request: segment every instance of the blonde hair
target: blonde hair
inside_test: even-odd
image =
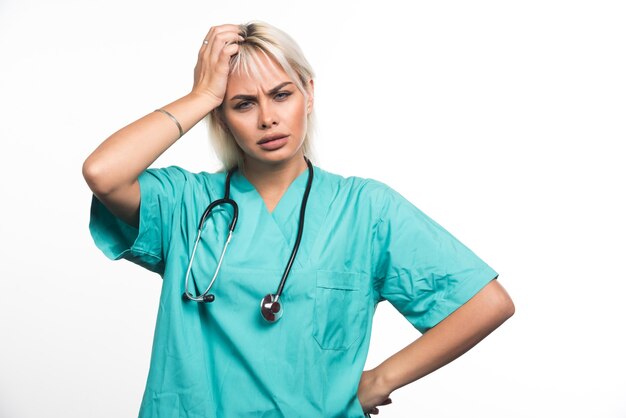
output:
[[[260,53],[277,62],[292,80],[303,95],[307,98],[308,94],[306,86],[314,76],[312,68],[294,39],[281,30],[262,21],[254,21],[239,25],[240,32],[244,40],[239,43],[239,52],[230,58],[229,74],[238,71],[243,71],[249,76],[260,77],[258,67],[256,53]],[[217,156],[223,165],[222,170],[228,170],[236,166],[242,168],[244,156],[243,152],[236,142],[232,134],[223,121],[221,116],[223,104],[210,112],[205,118],[208,127],[209,137]],[[314,129],[314,113],[312,109],[307,118],[307,129],[302,147],[304,154],[311,158],[310,153],[312,152],[311,139]]]

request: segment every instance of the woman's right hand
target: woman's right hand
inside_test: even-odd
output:
[[[197,62],[194,71],[194,81],[192,92],[206,97],[213,102],[217,102],[218,105],[222,103],[225,94],[229,70],[229,65],[230,57],[239,51],[239,42],[244,40],[239,31],[239,26],[230,24],[211,27],[200,49]]]
[[[99,145],[83,164],[83,176],[96,197],[116,216],[135,228],[139,226],[140,191],[138,176],[180,137],[180,130],[169,117],[159,112],[152,112],[117,131]],[[185,133],[223,102],[225,94],[229,70],[229,58],[240,50],[238,42],[244,40],[239,34],[239,25],[221,25],[210,29],[200,50],[194,73],[194,84],[191,93],[161,108],[173,115]]]

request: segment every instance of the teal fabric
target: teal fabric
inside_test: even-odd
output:
[[[212,292],[216,300],[209,305],[183,301],[184,278],[200,217],[211,201],[223,197],[225,173],[192,173],[176,166],[147,170],[140,175],[141,200],[139,229],[133,228],[116,218],[93,196],[89,229],[97,246],[111,259],[124,258],[161,275],[163,279],[149,375],[139,417],[229,418],[364,417],[356,392],[367,355],[376,304],[387,299],[421,333],[437,324],[495,278],[498,274],[455,238],[391,188],[375,180],[352,177],[346,178],[315,168],[302,242],[282,296],[284,315],[276,324],[267,324],[258,312],[262,296],[276,291],[296,237],[300,206],[308,174],[306,170],[293,182],[271,214],[255,189],[238,171],[232,177],[231,196],[239,204],[239,221]],[[189,283],[192,291],[203,292],[212,277],[226,237],[230,208],[219,208],[205,226]]]

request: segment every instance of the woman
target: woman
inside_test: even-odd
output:
[[[111,259],[125,258],[162,275],[163,283],[149,375],[140,413],[140,417],[359,417],[366,413],[377,414],[394,390],[419,379],[461,355],[511,316],[515,309],[505,290],[496,282],[497,273],[431,219],[383,183],[354,177],[344,178],[313,166],[307,156],[313,108],[313,71],[291,37],[263,22],[241,25],[221,25],[210,29],[200,49],[191,93],[121,129],[102,143],[85,161],[82,172],[93,193],[90,230],[98,247]],[[210,126],[216,151],[224,164],[223,173],[191,173],[179,167],[148,169],[155,159],[205,116]],[[387,299],[424,335],[372,370],[364,371],[375,306]],[[205,207],[225,198],[206,215]]]

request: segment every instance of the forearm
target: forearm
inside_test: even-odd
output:
[[[152,112],[114,133],[101,144],[95,150],[85,161],[83,165],[83,174],[93,190],[97,190],[103,194],[109,193],[122,185],[129,185],[164,152],[179,139],[180,133],[178,128],[174,121],[165,114],[158,112]],[[179,121],[184,132],[188,131],[213,109],[219,105],[217,101],[199,94],[191,93],[163,107]]]
[[[425,376],[452,361],[470,349],[509,318],[514,312],[514,306],[506,291],[501,287],[497,280],[493,280],[466,303],[434,327],[429,330],[412,343],[386,360],[373,370],[379,382],[388,393],[417,380]]]

